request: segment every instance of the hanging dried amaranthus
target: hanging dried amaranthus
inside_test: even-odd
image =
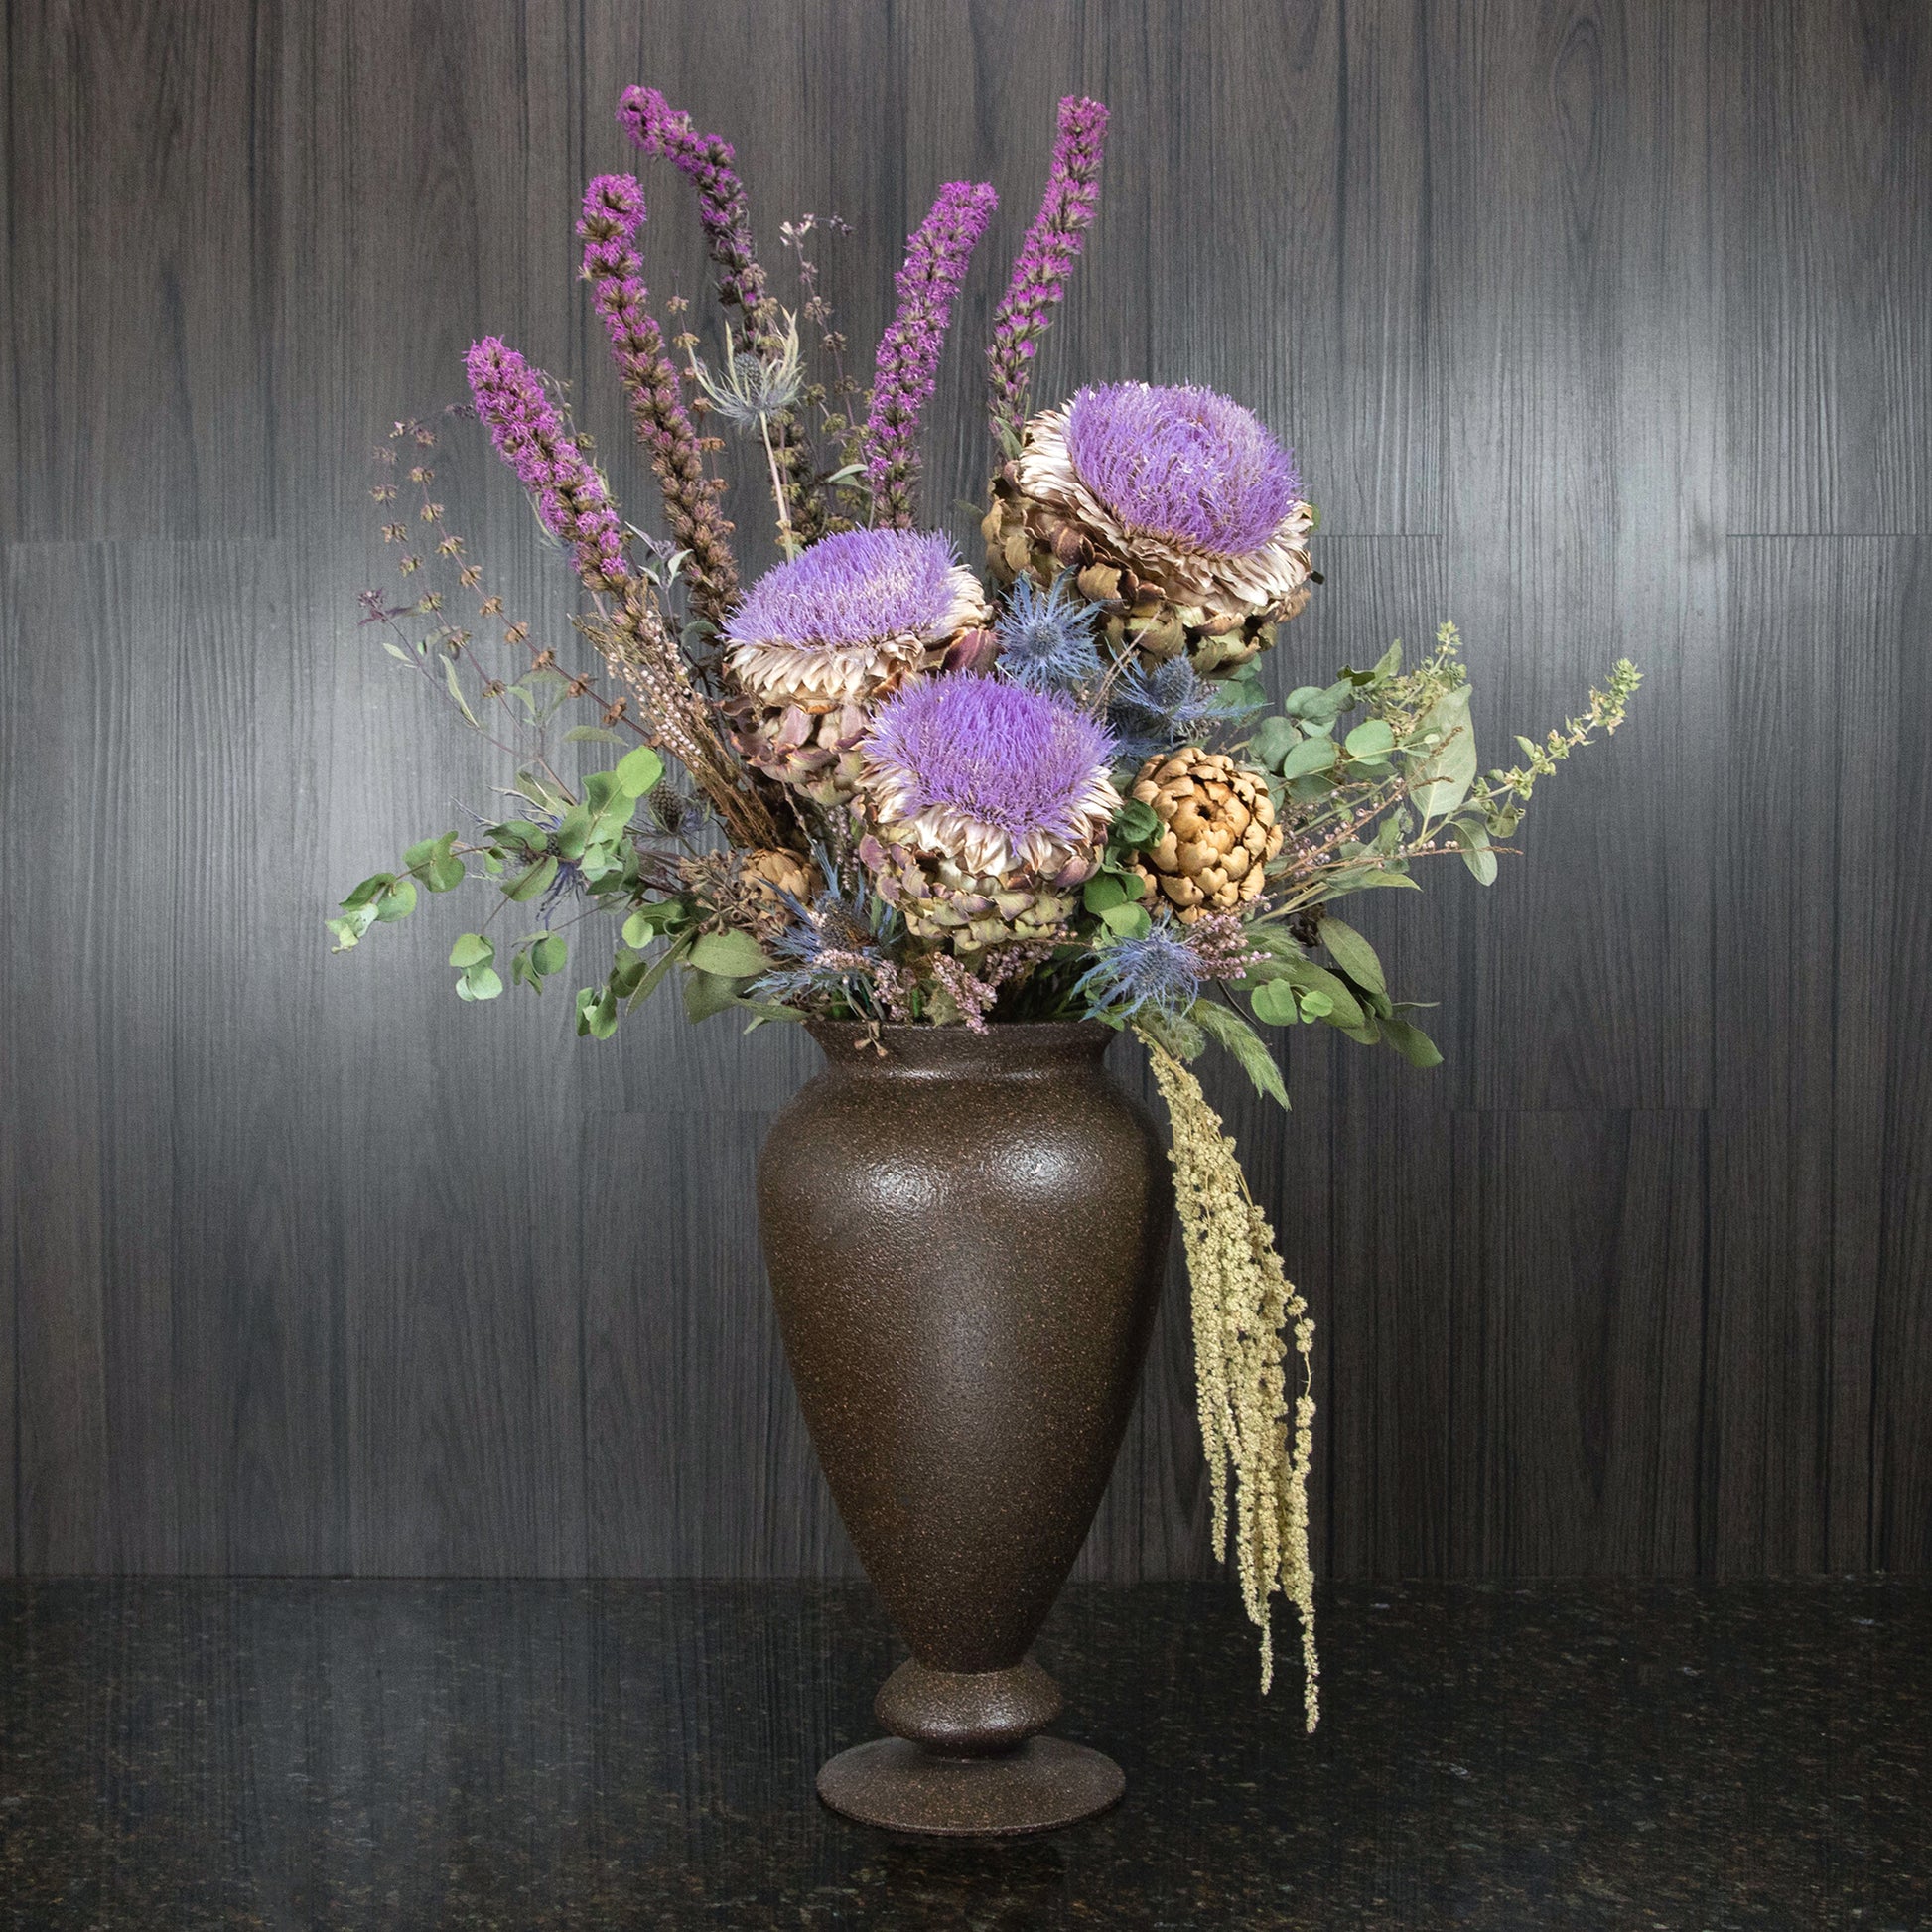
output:
[[[682,402],[678,376],[667,355],[662,331],[649,309],[635,238],[646,214],[641,189],[632,176],[599,176],[589,184],[577,232],[585,242],[583,275],[591,283],[637,432],[659,480],[673,537],[689,554],[691,609],[715,629],[721,628],[738,592],[738,573],[728,540],[732,526],[717,506],[723,484],[706,474],[702,446]]]
[[[938,361],[952,311],[973,250],[998,205],[992,185],[955,182],[943,186],[930,211],[909,239],[904,261],[896,279],[899,307],[878,346],[872,401],[864,441],[875,527],[913,528],[920,467],[918,439],[920,413],[933,392]]]
[[[1267,1217],[1250,1194],[1236,1150],[1192,1073],[1148,1032],[1140,1032],[1171,1119],[1176,1202],[1191,1285],[1198,1411],[1209,1477],[1216,1558],[1228,1560],[1230,1477],[1234,1495],[1233,1558],[1248,1616],[1261,1630],[1262,1690],[1273,1683],[1273,1649],[1268,1597],[1278,1588],[1296,1605],[1302,1627],[1306,1727],[1314,1730],[1319,1712],[1308,1504],[1313,1414],[1311,1359],[1313,1325],[1302,1296],[1287,1279]],[[1303,1375],[1291,1416],[1285,1379],[1283,1325],[1289,1324]]]

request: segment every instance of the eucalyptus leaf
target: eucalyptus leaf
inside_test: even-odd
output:
[[[1470,718],[1470,687],[1463,685],[1442,695],[1418,724],[1417,737],[1422,740],[1436,734],[1436,746],[1410,760],[1409,772],[1411,800],[1426,825],[1456,810],[1465,799],[1477,773],[1477,753]]]
[[[1304,740],[1292,749],[1283,759],[1281,773],[1285,780],[1294,780],[1330,769],[1336,760],[1336,747],[1330,738],[1315,736]]]
[[[749,978],[724,976],[693,966],[683,979],[683,999],[687,1019],[694,1023],[699,1023],[736,1004]]]
[[[1283,979],[1273,979],[1256,986],[1250,997],[1250,1003],[1257,1018],[1267,1025],[1284,1026],[1296,1024],[1300,1018],[1293,986]]]
[[[502,889],[507,899],[520,902],[538,897],[551,886],[559,868],[559,861],[555,855],[547,854],[537,860],[515,880]]]
[[[376,919],[386,923],[396,922],[412,913],[418,901],[417,887],[409,878],[401,878],[394,881],[377,901]]]
[[[1350,979],[1370,993],[1386,997],[1387,991],[1384,974],[1374,949],[1361,934],[1338,918],[1325,914],[1319,922],[1318,935],[1320,942]]]
[[[1118,875],[1102,873],[1089,880],[1084,887],[1083,901],[1086,910],[1098,915],[1127,902],[1129,896],[1122,878]]]
[[[463,974],[459,982],[459,991],[471,1000],[485,1001],[498,997],[503,990],[503,981],[491,965],[481,964],[471,968]]]
[[[664,774],[664,765],[660,757],[650,746],[639,745],[619,761],[615,773],[617,783],[625,796],[634,800],[643,797],[660,782]]]
[[[1151,928],[1151,918],[1144,906],[1135,902],[1127,902],[1107,907],[1099,913],[1101,921],[1112,932],[1123,937],[1144,937]]]
[[[536,971],[546,976],[559,972],[568,960],[568,943],[560,936],[553,933],[545,933],[536,938],[531,947],[531,958]]]
[[[1395,1016],[1383,1016],[1380,1023],[1383,1036],[1413,1066],[1426,1069],[1444,1063],[1441,1051],[1425,1033],[1408,1021]]]
[[[478,933],[464,933],[454,942],[449,958],[449,965],[460,970],[467,969],[490,961],[494,956],[492,944]]]
[[[1285,717],[1275,716],[1264,720],[1254,733],[1249,746],[1249,754],[1257,763],[1270,770],[1279,770],[1284,760],[1301,741],[1300,735],[1291,721]]]
[[[771,963],[755,939],[740,930],[704,934],[698,938],[690,953],[691,964],[702,973],[725,978],[744,978],[755,977],[768,970]]]
[[[1394,730],[1385,719],[1372,718],[1353,728],[1344,739],[1345,748],[1351,758],[1366,760],[1378,760],[1394,748]]]

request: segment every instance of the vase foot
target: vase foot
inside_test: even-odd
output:
[[[1003,1836],[1055,1830],[1095,1815],[1117,1802],[1126,1787],[1124,1775],[1112,1759],[1093,1749],[1050,1736],[1035,1736],[1015,1751],[993,1756],[944,1757],[899,1737],[881,1738],[849,1749],[828,1761],[817,1775],[818,1796],[832,1809],[856,1821],[897,1831],[946,1836]]]

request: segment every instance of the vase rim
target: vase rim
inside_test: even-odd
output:
[[[873,1074],[917,1073],[1026,1074],[1053,1064],[1097,1062],[1117,1034],[1097,1021],[996,1023],[978,1034],[962,1025],[881,1023],[872,1027],[863,1023],[810,1020],[805,1028],[826,1055],[828,1066],[840,1071]],[[870,1048],[872,1041],[885,1048],[884,1055]]]

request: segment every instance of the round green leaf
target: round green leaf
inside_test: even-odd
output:
[[[456,969],[467,969],[493,960],[493,945],[477,933],[464,933],[454,942],[449,958],[449,964]]]
[[[617,782],[625,796],[634,799],[644,796],[661,781],[664,771],[662,759],[654,750],[647,746],[637,746],[620,760],[616,768]]]
[[[531,949],[531,960],[537,972],[546,976],[557,973],[565,965],[568,955],[568,943],[559,935],[547,933],[536,939]]]

